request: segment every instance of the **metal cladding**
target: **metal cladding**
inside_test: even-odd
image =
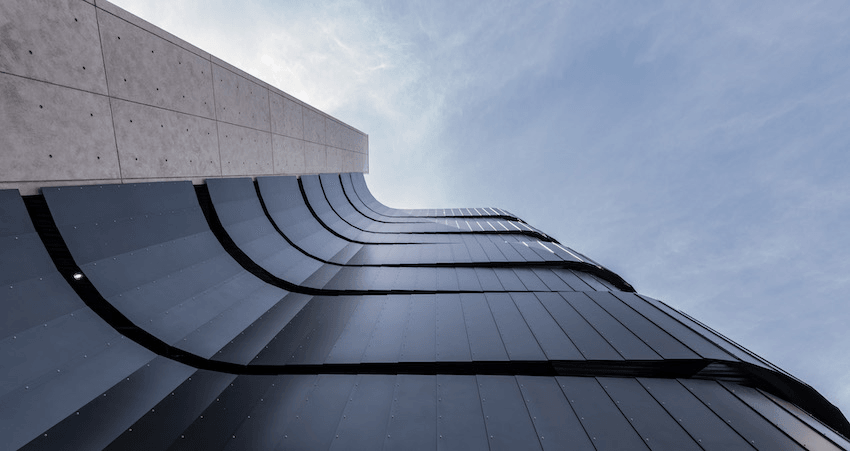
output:
[[[0,342],[3,348],[0,399],[0,449],[631,449],[848,449],[850,425],[838,410],[807,385],[683,313],[659,301],[638,294],[617,275],[496,207],[402,211],[382,206],[368,192],[361,173],[316,176],[212,179],[205,185],[177,182],[42,188],[43,195],[21,197],[16,190],[0,191],[0,309]]]

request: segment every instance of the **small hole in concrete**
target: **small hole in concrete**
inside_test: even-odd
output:
[[[29,53],[31,55],[34,53],[30,50]]]
[[[53,158],[52,154],[49,154],[49,158]]]
[[[83,66],[83,70],[86,70],[86,68],[87,67]]]
[[[90,113],[90,117],[93,117],[93,113]]]
[[[97,159],[100,160],[100,156],[97,156]]]
[[[40,110],[42,108],[44,107],[41,105],[39,105]]]
[[[138,161],[138,158],[135,158],[136,161]]]
[[[78,22],[78,19],[77,18],[73,19],[76,21],[74,22]]]
[[[130,124],[131,123],[134,121],[130,120]]]

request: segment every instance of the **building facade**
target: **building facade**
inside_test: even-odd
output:
[[[0,203],[0,341],[4,351],[0,357],[0,449],[654,449],[849,449],[850,425],[840,411],[811,387],[691,317],[660,301],[639,294],[621,277],[507,211],[493,207],[399,210],[382,205],[370,194],[362,174],[368,169],[368,136],[107,3],[70,0],[42,4],[15,0],[0,5],[2,17],[13,18],[3,39],[0,109],[3,128]]]

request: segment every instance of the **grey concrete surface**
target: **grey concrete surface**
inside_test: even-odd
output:
[[[24,195],[37,193],[38,187],[187,179],[197,183],[211,177],[368,171],[368,138],[365,134],[175,36],[103,0],[3,0],[0,7],[0,188],[16,188]]]

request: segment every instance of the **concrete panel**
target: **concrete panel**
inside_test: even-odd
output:
[[[0,5],[0,71],[32,78],[88,91],[106,94],[106,85],[94,6],[77,0],[3,0]]]
[[[195,54],[207,60],[210,60],[210,54],[195,46],[156,26],[120,8],[105,0],[100,0],[95,3],[97,8],[101,9],[159,37]]]
[[[303,139],[304,135],[303,128],[303,107],[298,103],[272,91],[270,95],[271,111],[271,121],[272,132],[278,134],[296,138]]]
[[[111,179],[120,177],[108,97],[5,74],[0,74],[0,155],[2,159],[0,166],[0,180],[8,181]]]
[[[304,134],[304,140],[319,144],[326,144],[325,131],[325,116],[319,112],[310,108],[303,108]]]
[[[310,142],[305,142],[305,172],[309,174],[320,173],[326,169],[327,165],[326,146]]]
[[[130,178],[212,176],[221,175],[216,127],[214,120],[121,100],[112,99],[114,122],[122,175],[125,179]]]
[[[301,174],[305,172],[305,144],[303,140],[273,134],[274,173],[277,174]]]
[[[267,175],[273,174],[273,156],[271,138],[271,133],[255,130],[251,128],[237,126],[220,122],[218,127],[222,172],[222,176]]]
[[[216,105],[216,116],[218,120],[233,124],[240,125],[266,131],[271,131],[270,124],[270,118],[269,93],[267,88],[243,77],[217,64],[213,64],[213,69]]]
[[[110,96],[214,119],[214,102],[211,64],[208,60],[102,10],[98,10],[105,63],[109,82]]]
[[[326,144],[338,148],[343,148],[343,130],[344,126],[332,118],[326,117],[325,119],[326,125],[325,123]]]
[[[343,166],[344,162],[344,153],[348,153],[347,152],[337,148],[329,146],[326,146],[326,169],[321,172],[340,172]]]

